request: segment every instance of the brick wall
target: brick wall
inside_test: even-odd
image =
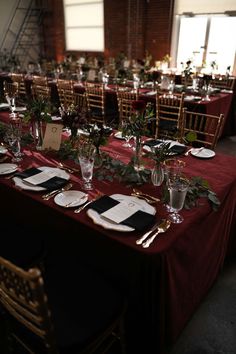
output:
[[[144,57],[147,50],[155,60],[160,60],[166,54],[170,53],[173,8],[174,0],[104,0],[105,41],[105,49],[104,53],[105,57],[115,56],[122,51],[130,58],[140,59]],[[48,59],[54,59],[58,61],[64,56],[65,52],[64,24],[63,5],[62,0],[49,0],[48,3],[49,10],[44,22],[45,44],[45,51]],[[78,52],[73,54],[81,54]]]

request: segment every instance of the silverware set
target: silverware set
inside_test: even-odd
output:
[[[74,210],[74,213],[79,213],[90,204],[101,197],[103,194],[99,193],[97,196],[89,201],[88,201],[80,207]]]
[[[62,188],[57,189],[52,191],[48,193],[43,195],[42,197],[44,200],[48,200],[53,197],[57,194],[68,190],[72,188],[72,183],[69,183]]]
[[[142,192],[134,188],[133,191],[133,193],[131,193],[131,196],[134,196],[144,200],[148,203],[151,204],[155,204],[160,201],[160,199],[148,194]]]
[[[149,231],[144,234],[140,238],[136,240],[136,244],[139,245],[140,245],[144,248],[148,248],[155,239],[160,233],[162,233],[166,232],[169,228],[171,224],[171,223],[169,220],[165,219],[160,222],[161,223],[156,223]],[[152,235],[151,236],[151,237],[148,236]]]

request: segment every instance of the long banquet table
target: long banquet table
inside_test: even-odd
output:
[[[228,251],[232,252],[235,243],[236,219],[236,161],[234,157],[217,154],[214,158],[204,160],[189,156],[180,157],[186,162],[185,172],[187,176],[201,176],[207,179],[221,201],[221,205],[218,211],[213,211],[207,201],[203,199],[198,207],[180,211],[185,220],[182,224],[172,224],[169,230],[157,239],[149,248],[145,249],[134,242],[140,235],[137,231],[124,233],[106,229],[93,223],[85,211],[75,215],[72,209],[59,207],[52,199],[46,201],[42,199],[42,192],[23,191],[16,187],[11,179],[0,176],[0,185],[1,201],[0,205],[2,230],[7,229],[15,219],[39,229],[49,249],[63,261],[73,256],[96,268],[114,283],[128,298],[128,309],[126,323],[128,353],[164,353],[173,344],[216,279]],[[58,160],[54,154],[35,151],[34,149],[24,148],[24,159],[19,165],[20,170],[31,166],[56,166]],[[89,193],[90,198],[100,192],[110,195],[116,193],[131,195],[132,188],[117,182],[99,181],[94,178],[94,190]],[[122,146],[122,141],[111,137],[108,145],[103,148],[114,157],[128,162],[131,153]],[[161,188],[146,184],[139,188],[146,192],[159,197]],[[75,173],[70,175],[74,190],[81,190],[81,177],[79,173]],[[157,219],[167,216],[165,208],[161,203],[156,203]],[[67,165],[79,167],[72,160],[66,160]],[[8,236],[1,234],[1,242]],[[76,280],[76,268],[74,272]]]

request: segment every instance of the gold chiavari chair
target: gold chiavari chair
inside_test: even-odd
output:
[[[0,300],[2,317],[8,322],[8,334],[14,353],[27,352],[31,353],[64,354],[70,353],[78,354],[107,353],[115,342],[120,343],[121,352],[125,354],[123,322],[126,307],[124,299],[100,277],[90,270],[76,266],[76,282],[72,270],[68,268],[66,276],[63,269],[60,270],[60,277],[56,278],[54,272],[50,278],[45,271],[44,280],[39,269],[35,268],[24,270],[0,256]],[[78,278],[81,286],[77,288]]]
[[[51,99],[51,90],[48,84],[48,80],[47,77],[43,76],[33,76],[32,87],[31,85],[32,93],[33,97],[36,98],[40,97],[49,100]]]
[[[223,76],[219,76],[221,77],[217,77],[213,79],[212,78],[211,84],[213,88],[217,88],[223,90],[233,90],[235,86],[235,78],[233,77]]]
[[[133,102],[138,100],[139,98],[139,93],[138,89],[136,92],[129,91],[125,91],[117,89],[116,92],[118,105],[119,117],[119,123],[118,125],[120,129],[121,127],[123,122],[124,122],[130,118],[133,112]]]
[[[165,138],[172,139],[180,141],[182,140],[183,127],[184,109],[184,93],[171,95],[166,94],[162,94],[157,91],[156,98],[156,117],[155,138]]]
[[[221,134],[224,122],[224,115],[220,114],[219,116],[201,113],[199,112],[193,112],[185,110],[184,112],[183,131],[183,138],[190,132],[195,133],[196,137],[193,144],[198,144],[199,146],[203,146],[210,149],[215,149],[216,145]]]
[[[17,82],[13,82],[12,84],[12,82],[4,81],[3,83],[3,87],[5,98],[6,96],[13,97],[17,97],[18,95],[19,90],[19,86]]]
[[[104,85],[85,82],[85,90],[87,103],[88,113],[89,114],[91,123],[95,123],[93,122],[99,123],[106,124],[105,105],[105,92]]]
[[[74,91],[74,85],[72,80],[68,80],[58,79],[56,84],[57,86],[58,94],[60,102],[60,106],[61,105],[69,106],[73,104],[74,106],[76,103],[76,97]]]
[[[11,79],[13,83],[18,83],[18,98],[22,100],[22,102],[25,102],[27,98],[27,93],[26,89],[25,80],[24,74],[16,73],[12,73],[11,75]]]

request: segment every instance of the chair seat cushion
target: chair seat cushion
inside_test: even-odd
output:
[[[121,311],[123,303],[121,295],[116,291],[101,277],[93,271],[83,267],[82,265],[76,264],[73,268],[65,270],[66,267],[56,266],[56,273],[52,270],[48,270],[45,275],[45,286],[49,301],[49,304],[52,311],[52,317],[55,328],[57,340],[60,348],[67,348],[75,345],[79,348],[90,342],[92,337],[96,335],[106,328]]]

